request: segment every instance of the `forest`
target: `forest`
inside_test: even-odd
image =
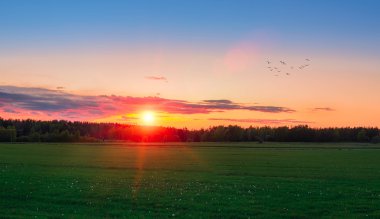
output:
[[[256,141],[260,143],[267,141],[284,142],[365,142],[380,143],[380,135],[379,128],[375,127],[350,127],[312,128],[306,125],[273,127],[266,126],[260,127],[251,126],[246,128],[234,125],[209,127],[205,129],[190,130],[185,128],[161,127],[140,126],[114,123],[104,123],[76,122],[61,120],[44,121],[27,119],[28,120],[0,119],[0,142],[91,142],[114,141],[149,142],[243,142]]]

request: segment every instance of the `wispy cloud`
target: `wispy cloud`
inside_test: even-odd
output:
[[[277,113],[286,112],[288,113],[295,112],[295,110],[289,108],[276,106],[270,106],[250,105],[235,103],[233,101],[224,99],[219,99],[217,100],[204,100],[203,103],[204,104],[215,109],[230,110],[244,110],[255,111],[271,113]]]
[[[309,124],[314,122],[306,121],[291,119],[241,119],[223,118],[209,118],[209,120],[220,121],[236,122],[241,123],[250,123],[264,125],[278,125],[297,124]]]
[[[12,109],[6,108],[4,108],[3,111],[7,113],[18,114],[19,112]]]
[[[203,100],[203,102],[210,103],[227,104],[232,104],[233,102],[229,100],[223,99],[219,99],[217,100]]]
[[[0,86],[0,109],[5,109],[20,112],[38,112],[58,118],[90,119],[136,112],[147,109],[173,114],[208,114],[214,112],[222,112],[234,110],[239,110],[256,111],[270,113],[290,113],[295,111],[286,107],[276,106],[266,106],[239,104],[232,101],[223,99],[219,100],[207,100],[199,102],[192,102],[184,100],[169,99],[158,97],[140,97],[107,95],[95,96],[71,94],[60,90],[53,90],[41,88],[22,87],[10,86]]]
[[[163,81],[168,82],[167,78],[162,76],[146,76],[145,78],[149,80]]]
[[[336,110],[329,107],[317,107],[312,109],[314,110],[312,111],[334,111]]]

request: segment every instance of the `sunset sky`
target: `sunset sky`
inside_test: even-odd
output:
[[[45,120],[58,119],[196,128],[206,128],[210,126],[236,124],[242,126],[274,126],[306,124],[313,127],[344,126],[380,126],[380,1],[372,0],[343,1],[339,0],[249,0],[245,1],[231,0],[210,1],[202,0],[99,1],[57,0],[1,0],[0,5],[0,117],[19,119],[31,118]]]

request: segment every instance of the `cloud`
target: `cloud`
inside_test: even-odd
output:
[[[222,118],[209,118],[209,120],[218,121],[239,122],[237,123],[252,123],[268,125],[278,125],[297,124],[309,124],[314,122],[306,121],[291,119],[240,119]]]
[[[7,113],[9,113],[18,114],[19,112],[12,109],[6,108],[4,108],[3,111]]]
[[[314,111],[334,111],[336,110],[329,107],[317,107],[312,110]]]
[[[86,96],[77,96],[52,90],[36,88],[11,87],[7,86],[8,87],[0,87],[0,100],[3,104],[7,102],[19,108],[40,111],[49,111],[64,110],[73,109],[81,107],[96,107],[97,105],[94,97]]]
[[[146,76],[145,78],[149,80],[153,80],[162,81],[168,82],[167,78],[162,76]]]
[[[295,112],[295,110],[284,107],[274,106],[249,106],[242,104],[234,103],[233,101],[224,99],[220,99],[216,100],[204,100],[203,103],[215,109],[226,110],[245,110],[272,113],[288,112],[287,113]]]
[[[92,119],[137,112],[148,109],[171,114],[208,114],[214,112],[222,112],[234,110],[240,110],[255,111],[269,113],[290,113],[295,111],[286,107],[274,106],[264,106],[239,104],[232,101],[223,99],[217,100],[207,100],[199,102],[192,102],[184,100],[169,99],[158,97],[140,97],[108,95],[95,96],[71,94],[66,92],[41,88],[22,87],[10,86],[0,86],[0,109],[11,109],[18,112],[34,114],[39,115],[42,113],[56,119],[64,119],[68,118],[83,119]]]
[[[244,109],[252,111],[268,112],[275,113],[285,112],[290,113],[295,112],[295,110],[283,107],[271,106],[249,106],[247,107],[243,107],[240,109]]]
[[[232,104],[233,102],[229,100],[224,99],[221,99],[217,100],[204,100],[202,101],[208,103],[212,103],[227,104]]]

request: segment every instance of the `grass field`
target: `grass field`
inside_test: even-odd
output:
[[[48,217],[91,218],[129,218],[133,217],[154,218],[158,217],[205,218],[213,217],[232,218],[269,218],[273,217],[296,218],[331,217],[337,218],[380,217],[380,150],[371,145],[359,144],[312,144],[292,143],[238,144],[240,143],[220,144],[216,143],[182,144],[39,144],[0,144],[0,218]]]

